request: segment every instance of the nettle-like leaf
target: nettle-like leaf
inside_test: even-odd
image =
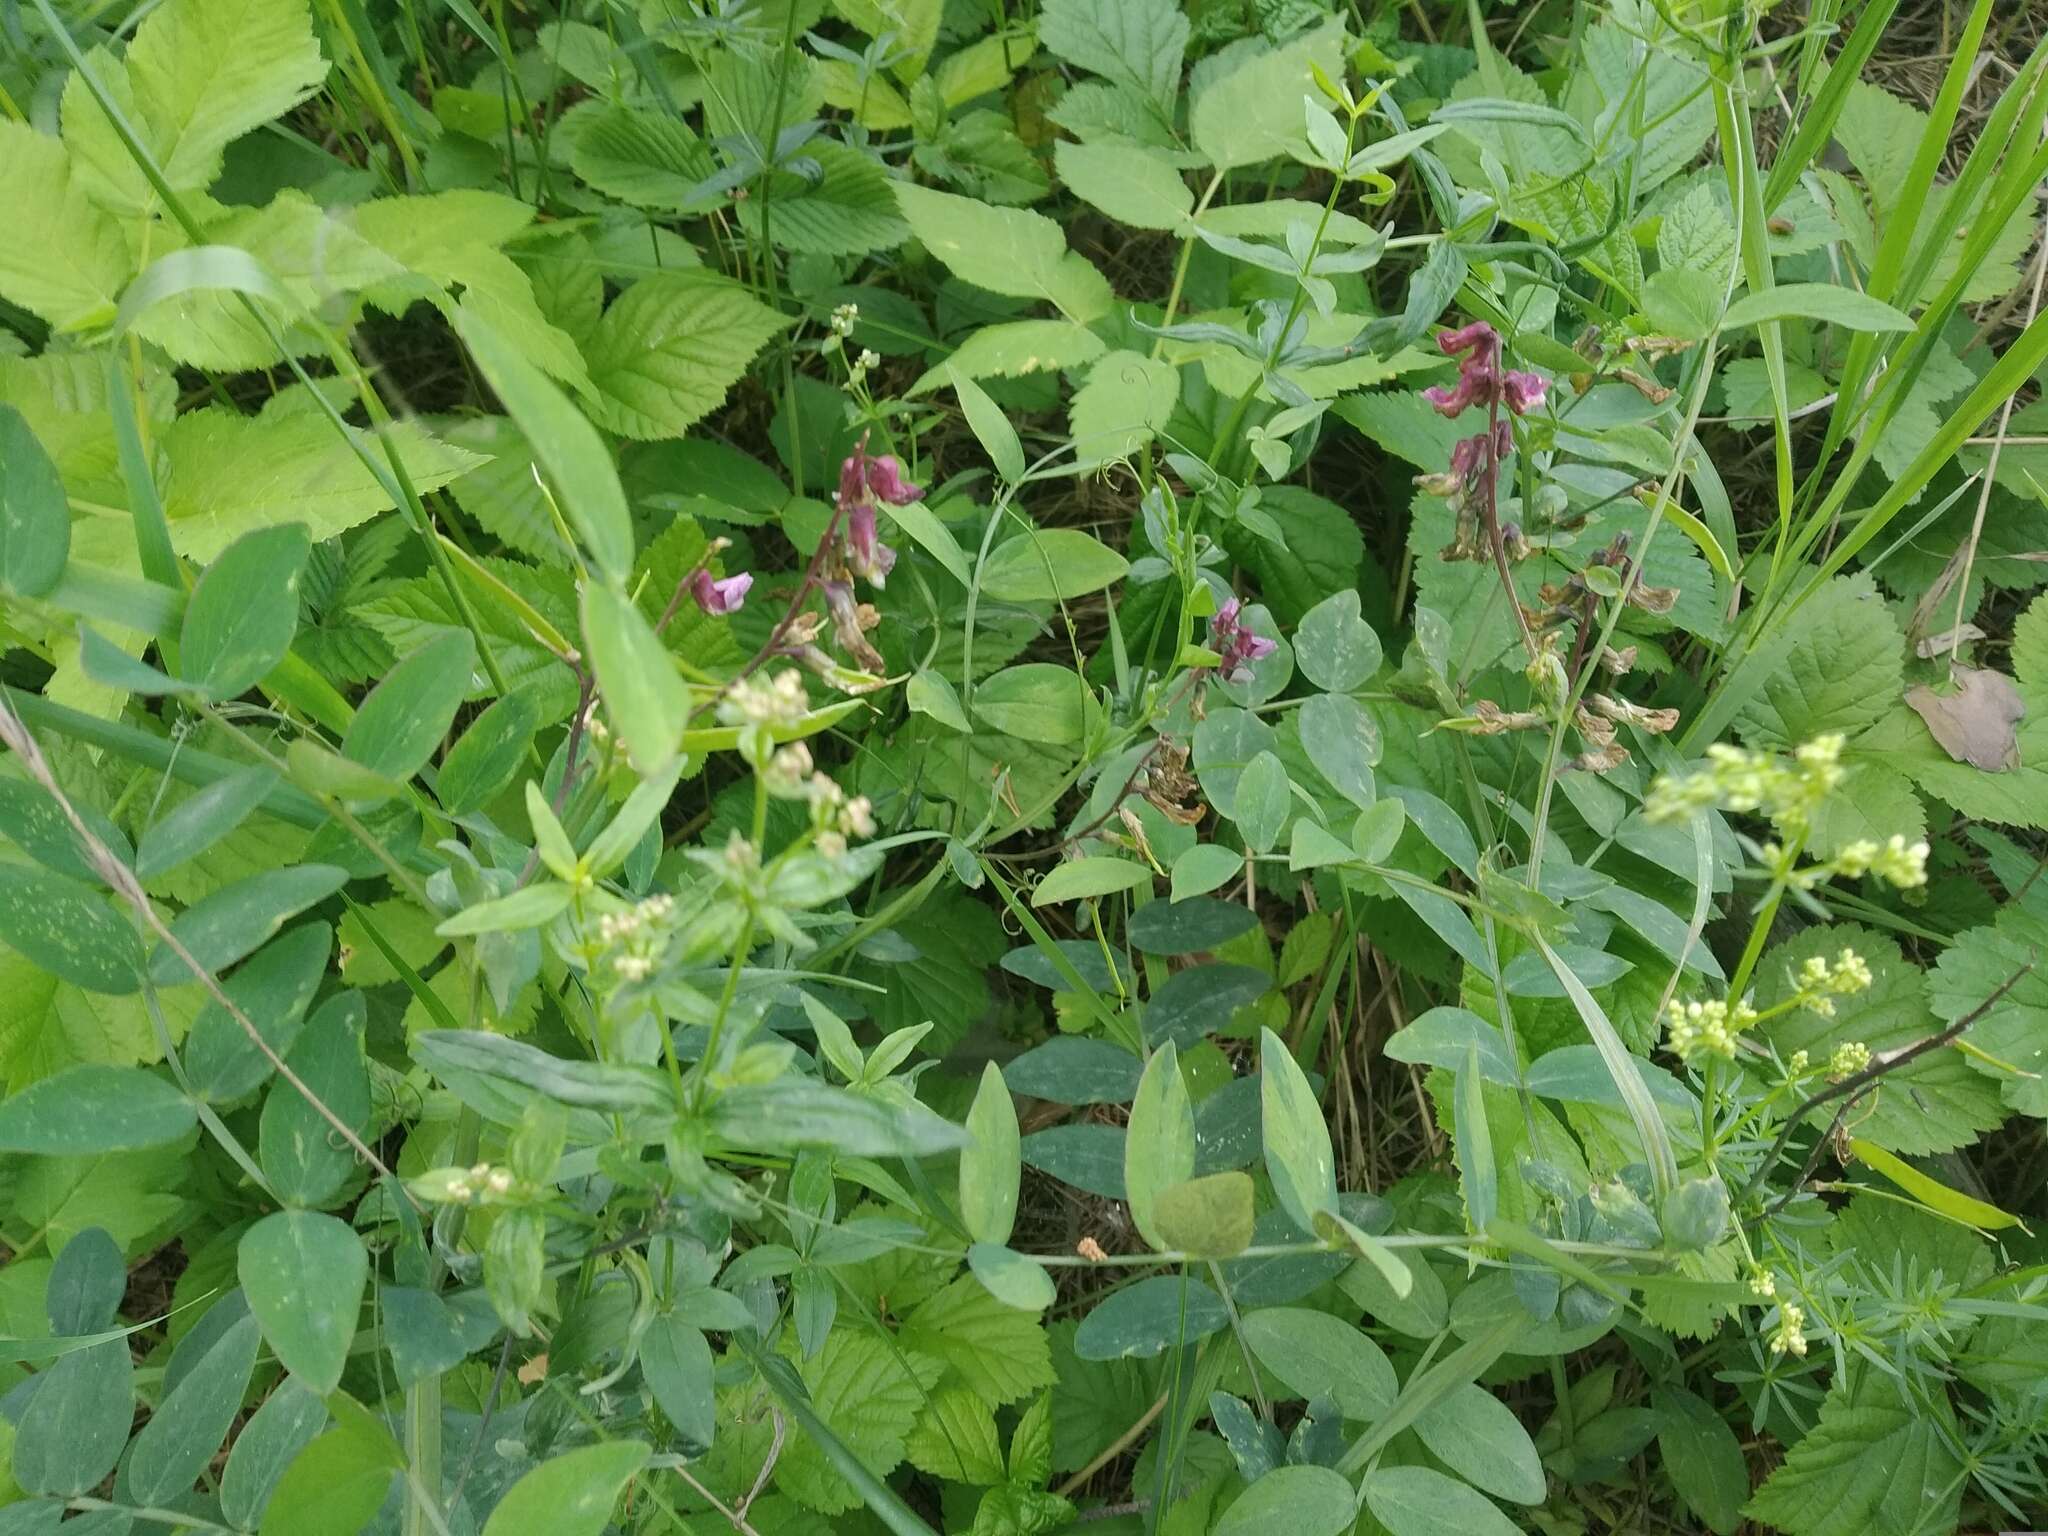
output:
[[[1878,723],[1855,744],[1859,754],[1905,773],[1923,790],[1971,818],[2035,827],[2048,825],[2048,603],[2037,599],[2013,625],[2011,660],[2017,691],[2026,708],[2014,731],[2015,761],[2000,771],[1988,771],[1954,759],[1933,737],[1922,718],[1902,702],[1894,702]]]
[[[211,560],[244,532],[287,522],[304,522],[316,544],[394,506],[396,502],[353,447],[327,419],[310,411],[274,411],[253,418],[210,405],[181,416],[164,435],[163,448],[169,464],[164,507],[177,551],[196,560]],[[481,457],[444,443],[413,423],[400,423],[384,430],[397,447],[416,491],[434,490],[482,462]],[[379,435],[351,429],[356,441],[388,475]]]
[[[1775,666],[1736,717],[1737,730],[1754,745],[1785,751],[1830,731],[1854,734],[1879,719],[1900,692],[1903,667],[1903,642],[1897,625],[1867,576],[1832,581],[1800,610],[1797,622],[1782,632],[1784,643]]]
[[[1897,1379],[1860,1365],[1835,1381],[1815,1425],[1747,1503],[1746,1514],[1799,1536],[1855,1536],[1887,1525],[1952,1530],[1964,1480],[1953,1450],[1953,1417],[1944,1392],[1908,1397]]]
[[[145,17],[119,66],[102,52],[94,59],[95,70],[152,155],[173,193],[197,192],[208,187],[218,174],[227,144],[287,111],[318,89],[327,72],[305,0],[173,0]],[[91,196],[116,213],[132,214],[156,209],[157,196],[81,77],[73,76],[64,89],[62,112],[64,133]]]
[[[606,312],[587,349],[594,395],[591,415],[601,425],[624,436],[642,439],[677,437],[720,404],[760,350],[789,323],[736,284],[695,274],[668,274],[647,278],[627,289]]]
[[[1796,990],[1795,972],[1809,957],[1831,959],[1843,948],[1854,949],[1871,969],[1872,985],[1863,992],[1835,998],[1832,1018],[1797,1009],[1768,1021],[1759,1028],[1784,1057],[1803,1049],[1813,1063],[1825,1062],[1836,1044],[1860,1041],[1875,1052],[1900,1049],[1936,1032],[1941,1025],[1930,1002],[1930,980],[1903,957],[1895,941],[1854,924],[1836,923],[1812,927],[1766,953],[1757,970],[1757,1004],[1768,1009]],[[1878,1093],[1858,1107],[1855,1134],[1880,1147],[1908,1154],[1944,1152],[1969,1143],[2002,1121],[1996,1084],[1981,1074],[1959,1050],[1937,1051],[1886,1077]],[[1944,995],[1950,997],[1967,982],[1958,973]],[[1960,948],[1945,955],[1943,964],[1964,954]]]
[[[20,122],[0,120],[0,196],[25,228],[34,228],[37,239],[0,242],[0,296],[40,317],[60,332],[82,331],[111,325],[121,293],[135,269],[117,221],[82,191],[71,157],[63,143]]]

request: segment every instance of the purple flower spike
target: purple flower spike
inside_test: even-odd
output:
[[[853,504],[847,513],[847,562],[850,570],[882,588],[896,560],[896,552],[878,539],[875,502],[862,500]]]
[[[1212,617],[1209,629],[1209,645],[1220,657],[1218,672],[1229,682],[1241,684],[1251,681],[1253,675],[1248,664],[1271,655],[1277,648],[1277,640],[1256,634],[1242,623],[1242,607],[1239,599],[1232,597],[1224,602]]]
[[[904,479],[899,462],[893,455],[884,455],[867,461],[866,482],[869,489],[883,501],[893,505],[902,505],[922,499],[924,490]]]
[[[1533,372],[1501,370],[1501,337],[1488,323],[1478,320],[1461,328],[1438,333],[1438,346],[1448,356],[1462,356],[1456,386],[1435,386],[1422,391],[1423,398],[1442,415],[1453,418],[1470,407],[1503,404],[1518,416],[1541,405],[1547,395],[1548,382]]]
[[[699,568],[691,578],[691,593],[701,611],[710,616],[723,616],[736,611],[741,607],[754,579],[751,573],[742,572],[722,579],[714,578],[708,569]]]
[[[1540,407],[1547,396],[1548,383],[1540,376],[1532,372],[1509,370],[1503,376],[1503,397],[1510,410],[1519,415]]]
[[[900,506],[922,498],[924,490],[905,479],[899,461],[892,455],[868,457],[865,436],[842,464],[838,503],[845,520],[845,556],[848,569],[881,588],[896,560],[896,552],[878,539],[875,508],[879,502]]]

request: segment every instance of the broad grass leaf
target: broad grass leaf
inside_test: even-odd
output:
[[[58,471],[18,409],[0,404],[0,590],[22,598],[38,597],[50,589],[62,574],[70,550],[71,530],[69,503]],[[0,273],[0,292],[4,292],[4,273]]]
[[[675,759],[690,718],[690,692],[650,624],[627,599],[609,586],[592,584],[584,591],[582,609],[584,637],[604,705],[635,766],[645,775],[660,772]]]
[[[565,516],[602,574],[622,581],[632,564],[633,538],[631,522],[610,453],[589,421],[543,373],[519,353],[512,343],[474,309],[457,314],[454,325],[495,392],[526,439],[535,459],[545,468]]]

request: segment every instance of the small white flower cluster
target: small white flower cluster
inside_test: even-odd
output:
[[[407,1181],[410,1189],[421,1198],[434,1203],[455,1204],[501,1203],[514,1194],[517,1181],[511,1169],[481,1162],[465,1170],[453,1167],[438,1168]]]
[[[829,318],[829,326],[833,335],[842,339],[850,336],[859,317],[859,308],[857,304],[848,302],[834,308]]]
[[[1718,743],[1707,749],[1707,767],[1691,774],[1661,776],[1653,783],[1643,805],[1646,818],[1652,821],[1680,821],[1716,807],[1738,812],[1762,812],[1781,824],[1804,826],[1824,798],[1840,783],[1844,772],[1839,761],[1845,738],[1832,732],[1798,747],[1791,761]]]
[[[768,792],[776,798],[806,802],[810,808],[819,851],[829,857],[844,856],[848,837],[869,838],[877,831],[870,800],[865,796],[848,796],[834,780],[816,769],[811,753],[803,743],[794,743],[776,750],[763,773]]]
[[[1745,999],[1730,1003],[1720,1000],[1681,1002],[1674,1000],[1667,1010],[1666,1034],[1669,1048],[1689,1066],[1708,1056],[1733,1061],[1738,1036],[1757,1021],[1758,1013]]]
[[[1806,1355],[1808,1342],[1803,1331],[1804,1313],[1798,1305],[1789,1301],[1781,1304],[1779,1324],[1771,1336],[1769,1348],[1774,1356],[1791,1355],[1802,1358]]]
[[[674,912],[674,898],[667,894],[656,894],[623,911],[605,914],[598,920],[598,935],[606,949],[613,950],[612,968],[621,979],[628,982],[643,981],[653,973],[668,938],[663,926]]]
[[[809,710],[810,705],[802,674],[791,667],[779,673],[771,680],[753,676],[740,678],[717,704],[717,716],[721,723],[729,725],[750,725],[759,724],[789,726],[797,724]]]
[[[1930,846],[1923,840],[1910,843],[1901,835],[1893,834],[1882,846],[1873,840],[1857,840],[1842,847],[1831,862],[1832,871],[1854,879],[1872,873],[1900,890],[1923,887],[1927,881],[1926,865]]]
[[[865,383],[868,373],[882,362],[878,353],[871,349],[863,349],[849,366],[848,387],[859,390]]]
[[[1776,1297],[1776,1285],[1775,1278],[1771,1271],[1758,1265],[1748,1277],[1748,1288],[1751,1294],[1760,1299],[1771,1299]]]
[[[1824,956],[1809,956],[1792,978],[1795,985],[1794,1004],[1823,1017],[1833,1017],[1835,1013],[1834,997],[1862,992],[1872,985],[1872,975],[1867,965],[1853,949],[1844,948],[1832,963]]]

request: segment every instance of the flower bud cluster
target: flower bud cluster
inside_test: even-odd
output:
[[[1853,949],[1844,948],[1832,962],[1826,956],[1809,956],[1792,977],[1795,988],[1793,1004],[1823,1017],[1833,1017],[1835,1013],[1834,997],[1862,992],[1872,985],[1872,975],[1866,963]]]
[[[1745,999],[1731,1003],[1719,1000],[1681,1002],[1674,1000],[1666,1011],[1666,1037],[1670,1050],[1688,1065],[1696,1065],[1708,1057],[1732,1061],[1736,1053],[1738,1036],[1758,1020],[1759,1014]]]
[[[1682,821],[1710,809],[1763,813],[1781,824],[1804,827],[1824,799],[1843,779],[1840,755],[1845,741],[1839,733],[1829,733],[1799,747],[1791,760],[1718,743],[1707,749],[1707,767],[1694,773],[1659,776],[1644,802],[1645,817],[1654,822]]]

